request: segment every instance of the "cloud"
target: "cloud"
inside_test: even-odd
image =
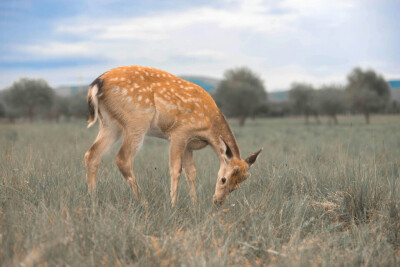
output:
[[[56,27],[57,33],[65,33],[75,35],[92,35],[94,39],[109,40],[132,40],[153,41],[169,39],[173,32],[196,25],[211,25],[220,29],[225,29],[242,30],[254,32],[267,32],[285,30],[289,21],[296,20],[296,15],[290,14],[272,15],[267,13],[268,9],[257,1],[251,5],[245,0],[239,7],[234,9],[228,9],[205,7],[173,12],[169,11],[152,15],[133,18],[117,18],[113,17],[100,20],[88,18],[76,18]]]
[[[58,20],[55,24],[53,36],[71,36],[74,41],[66,41],[44,40],[42,42],[23,46],[19,46],[19,50],[34,57],[52,58],[70,56],[101,56],[117,62],[125,62],[139,58],[146,59],[156,63],[166,62],[174,58],[186,59],[187,62],[213,62],[224,59],[224,56],[240,53],[240,41],[238,34],[245,33],[266,34],[276,32],[290,32],[289,22],[295,19],[294,14],[268,15],[268,8],[260,1],[240,1],[238,6],[231,8],[225,8],[203,7],[177,11],[170,10],[155,12],[150,15],[131,18],[112,16],[99,19],[82,16],[78,17]]]
[[[71,17],[62,17],[52,22],[52,31],[42,40],[27,40],[26,45],[14,45],[15,53],[8,53],[1,56],[0,60],[10,63],[14,57],[18,62],[26,61],[24,73],[29,73],[29,66],[41,66],[42,72],[48,61],[49,69],[65,60],[67,72],[58,74],[62,69],[47,71],[53,81],[55,76],[65,81],[65,73],[72,77],[78,73],[85,73],[84,82],[90,82],[93,76],[118,65],[149,65],[169,71],[175,74],[195,74],[221,77],[226,69],[239,66],[247,66],[261,74],[269,89],[288,87],[293,80],[320,83],[343,80],[347,72],[359,62],[377,61],[388,62],[386,58],[372,57],[361,41],[367,41],[379,48],[382,42],[366,39],[374,33],[369,33],[369,28],[363,28],[362,21],[358,15],[364,7],[356,0],[285,0],[281,1],[265,0],[226,0],[210,5],[186,6],[180,9],[151,7],[144,4],[140,8],[149,11],[127,16],[127,11],[122,15],[113,9],[108,16],[95,17],[89,13],[76,14]],[[386,66],[384,70],[394,74],[400,67],[397,63]],[[23,63],[17,63],[14,68],[24,68]],[[9,79],[3,75],[2,79]],[[35,70],[31,73],[40,73]]]
[[[23,46],[19,46],[19,50],[25,53],[31,53],[37,55],[45,55],[46,57],[73,56],[86,55],[95,53],[91,47],[90,43],[86,42],[56,42],[48,42],[40,44],[28,45]]]
[[[306,69],[298,65],[292,64],[294,65],[288,65],[272,69],[268,69],[264,71],[262,77],[264,78],[269,90],[272,91],[282,89],[288,89],[288,88],[292,82],[301,82],[312,83],[316,87],[329,83],[333,83],[344,84],[345,80],[346,71],[335,71],[328,74],[318,75],[311,73]],[[290,80],[287,78],[290,77]]]

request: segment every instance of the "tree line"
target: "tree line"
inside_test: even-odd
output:
[[[269,101],[262,81],[258,75],[248,68],[244,67],[228,70],[225,74],[214,95],[216,102],[226,115],[239,118],[239,125],[243,125],[247,117],[264,116],[273,116],[304,115],[307,124],[310,117],[314,117],[317,123],[320,123],[320,115],[328,116],[334,124],[338,124],[337,114],[354,113],[361,113],[365,116],[366,123],[370,123],[370,114],[375,113],[400,113],[400,103],[394,101],[390,103],[390,86],[381,75],[372,70],[363,70],[360,68],[354,68],[347,76],[347,82],[345,85],[333,84],[324,85],[319,88],[315,88],[312,84],[296,82],[292,83],[288,95],[287,101],[276,103]]]
[[[333,123],[338,124],[337,115],[347,113],[361,113],[365,116],[366,122],[370,123],[370,113],[400,113],[400,105],[397,101],[390,102],[390,87],[383,77],[373,70],[363,70],[359,68],[353,69],[347,76],[347,85],[330,84],[315,88],[312,84],[295,82],[290,87],[287,100],[276,104],[268,100],[268,96],[262,80],[257,74],[247,67],[241,67],[228,70],[224,73],[224,78],[212,94],[217,104],[228,117],[234,117],[239,119],[239,124],[243,126],[247,118],[298,115],[304,115],[307,124],[313,116],[318,124],[320,121],[319,116],[324,115],[329,117]],[[4,118],[11,122],[17,119],[24,118],[32,121],[37,118],[57,121],[62,118],[68,120],[72,118],[87,118],[86,92],[80,92],[74,95],[66,97],[56,95],[54,91],[44,79],[36,79],[22,78],[4,90],[0,91],[0,118]]]
[[[32,122],[34,119],[59,120],[62,118],[68,120],[72,118],[87,118],[87,111],[86,92],[80,92],[74,95],[67,97],[56,95],[54,89],[50,87],[48,83],[42,79],[21,78],[21,79],[13,83],[11,86],[0,92],[0,116],[11,122],[15,121],[16,119],[25,118]]]

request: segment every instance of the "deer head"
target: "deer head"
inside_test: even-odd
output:
[[[250,173],[248,173],[249,168],[253,165],[256,160],[262,149],[259,150],[244,160],[240,158],[234,157],[232,152],[228,145],[220,138],[221,165],[218,174],[218,179],[216,185],[215,192],[213,198],[214,204],[222,205],[228,195],[234,190],[238,189],[243,181],[250,177]]]

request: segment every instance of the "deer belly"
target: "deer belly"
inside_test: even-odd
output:
[[[159,137],[159,138],[168,139],[170,135],[170,132],[175,124],[176,121],[176,117],[171,114],[157,110],[156,111],[154,117],[152,121],[149,129],[147,133],[148,136]]]
[[[146,135],[148,136],[160,138],[164,139],[168,139],[168,135],[161,130],[161,129],[157,127],[151,126],[147,132]]]
[[[203,148],[208,145],[208,142],[204,141],[205,140],[193,139],[195,140],[191,140],[187,145],[187,148],[191,150],[198,150]]]

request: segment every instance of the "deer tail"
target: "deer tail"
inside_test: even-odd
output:
[[[102,86],[103,84],[103,80],[99,78],[98,78],[94,81],[93,81],[89,88],[87,100],[89,113],[88,126],[89,129],[92,125],[94,125],[98,118],[99,109],[98,104],[98,97],[101,93]]]

